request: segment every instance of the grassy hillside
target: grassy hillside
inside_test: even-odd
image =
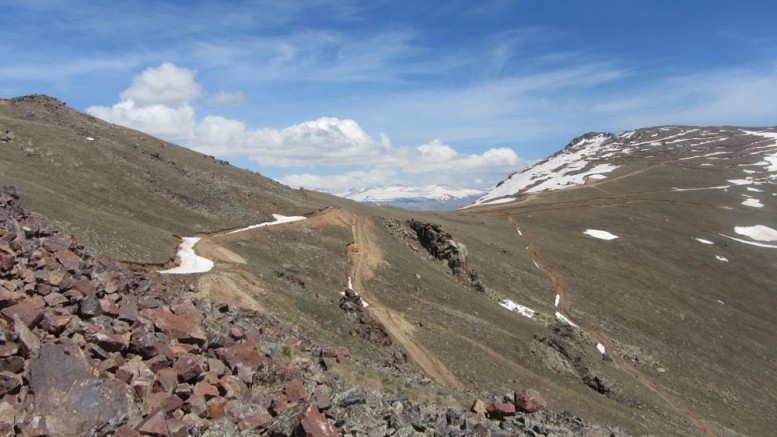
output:
[[[172,235],[191,235],[272,220],[271,213],[291,215],[310,212],[316,206],[303,195],[258,174],[233,167],[214,158],[160,140],[136,131],[107,123],[67,107],[60,101],[44,96],[30,96],[0,101],[0,131],[11,130],[15,135],[14,141],[0,144],[0,184],[16,186],[28,207],[75,234],[88,246],[100,254],[110,255],[122,260],[149,262],[165,262],[172,256],[176,241]]]

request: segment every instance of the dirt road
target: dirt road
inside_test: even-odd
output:
[[[414,333],[415,328],[399,313],[381,304],[380,300],[365,284],[373,276],[373,270],[384,263],[380,252],[378,240],[372,229],[373,223],[368,219],[357,215],[352,215],[352,230],[354,243],[348,245],[347,252],[349,267],[349,273],[353,287],[369,305],[367,309],[374,318],[385,327],[391,336],[406,352],[410,360],[418,366],[430,379],[439,384],[449,386],[462,386],[461,382],[456,377],[441,361],[416,340]]]

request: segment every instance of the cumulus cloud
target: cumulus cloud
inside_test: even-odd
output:
[[[131,86],[121,93],[119,102],[110,107],[94,106],[86,110],[94,116],[170,140],[182,140],[187,146],[204,153],[224,157],[247,157],[264,167],[309,167],[312,171],[283,176],[279,180],[291,186],[316,188],[339,192],[352,188],[396,183],[415,184],[445,183],[459,185],[464,181],[480,180],[493,181],[525,165],[525,161],[510,148],[493,148],[481,153],[463,153],[437,139],[415,146],[394,146],[386,134],[370,135],[355,120],[330,117],[323,117],[278,129],[270,128],[252,129],[243,121],[209,114],[198,121],[192,102],[203,94],[196,80],[196,71],[165,62],[158,67],[147,69],[133,78]],[[241,92],[218,91],[209,100],[210,104],[240,104],[246,100]],[[338,169],[344,169],[338,174],[331,174]]]
[[[111,107],[95,106],[87,108],[86,112],[104,120],[135,129],[170,140],[191,139],[194,133],[195,122],[195,112],[190,102],[201,95],[201,88],[195,79],[196,72],[190,69],[182,68],[170,63],[163,63],[159,67],[147,69],[133,78],[131,86],[120,94],[120,101]]]
[[[248,156],[262,165],[285,167],[297,166],[338,166],[370,163],[380,159],[391,152],[391,147],[387,137],[383,135],[380,141],[373,139],[353,120],[325,117],[290,126],[280,130],[268,128],[253,130],[247,128],[244,122],[225,118],[220,116],[207,116],[198,125],[196,129],[195,149],[204,153],[222,156]]]
[[[242,92],[233,92],[219,91],[208,99],[208,104],[216,106],[241,106],[245,104],[246,100],[245,94]]]

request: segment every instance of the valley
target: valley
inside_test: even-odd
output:
[[[320,342],[347,348],[355,359],[385,364],[380,379],[352,367],[342,370],[351,381],[368,381],[378,390],[467,409],[473,397],[497,396],[523,386],[539,390],[553,411],[569,410],[587,422],[621,426],[632,435],[767,435],[774,425],[777,318],[772,310],[777,302],[777,239],[770,233],[777,221],[776,129],[671,126],[641,129],[617,135],[591,134],[575,139],[559,153],[510,178],[468,207],[453,211],[413,211],[361,204],[328,194],[288,188],[257,175],[133,131],[103,123],[41,96],[0,103],[0,124],[15,131],[15,143],[1,143],[0,183],[17,187],[21,202],[36,214],[76,234],[92,252],[114,257],[193,298],[272,315]],[[481,291],[452,274],[451,263],[434,257],[408,225],[410,220],[437,225],[467,250],[461,261],[483,286]],[[195,254],[213,262],[212,269],[171,275],[157,271],[175,268],[174,249],[183,237],[201,238],[192,247]],[[369,306],[353,311],[342,294],[349,287]],[[36,154],[25,153],[17,144],[34,149]],[[520,312],[503,305],[509,299]]]

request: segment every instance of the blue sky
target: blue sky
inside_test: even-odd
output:
[[[0,50],[4,59],[0,74],[0,97],[44,93],[60,98],[75,108],[225,159],[290,184],[338,191],[367,185],[443,183],[466,187],[487,187],[530,162],[554,153],[570,139],[587,131],[619,131],[661,124],[720,124],[761,126],[777,124],[777,7],[772,2],[670,1],[405,1],[123,1],[13,0],[4,2],[0,23]]]

